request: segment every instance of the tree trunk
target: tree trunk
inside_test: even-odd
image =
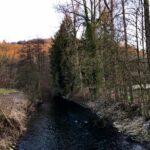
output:
[[[149,4],[149,0],[144,0],[144,9],[145,23],[145,29],[146,43],[146,48],[147,56],[148,64],[149,72],[150,70],[150,17]]]
[[[125,68],[129,66],[127,66],[128,58],[128,45],[127,30],[126,20],[125,9],[125,0],[121,0],[122,8],[122,12],[123,22],[124,34],[125,48],[125,57],[127,57],[123,60],[125,61],[124,66],[125,64],[123,71],[124,69],[123,73],[124,71],[123,76],[124,80],[123,78],[124,82],[124,93],[125,91],[124,95],[124,99],[128,100],[126,99],[128,99],[127,84],[129,80],[130,83],[129,78],[128,81],[125,81],[127,80],[127,76],[128,76]],[[131,86],[133,85],[128,84]],[[130,88],[131,90],[131,87]]]

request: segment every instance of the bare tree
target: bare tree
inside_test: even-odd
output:
[[[150,15],[149,6],[150,8],[149,4],[149,0],[144,0],[144,10],[145,24],[145,29],[146,43],[146,50],[147,54],[148,66],[150,72]]]

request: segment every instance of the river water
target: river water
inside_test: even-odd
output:
[[[26,134],[22,137],[20,141],[17,149],[22,150],[146,150],[142,146],[135,143],[128,142],[124,136],[120,135],[117,131],[112,128],[100,128],[93,124],[89,123],[89,115],[86,115],[85,111],[77,106],[63,104],[61,104],[49,105],[43,109],[39,110],[32,118],[29,125],[29,128]]]

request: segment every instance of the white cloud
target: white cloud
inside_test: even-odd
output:
[[[8,41],[12,41],[25,40],[39,37],[43,38],[47,38],[54,35],[54,34],[58,29],[59,26],[63,16],[56,12],[55,6],[57,5],[58,1],[59,0],[0,0],[0,41],[4,40]]]

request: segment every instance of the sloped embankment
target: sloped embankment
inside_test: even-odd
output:
[[[72,100],[82,105],[82,106],[90,108],[93,111],[100,117],[98,118],[106,118],[110,119],[114,126],[114,127],[118,129],[118,131],[123,133],[128,136],[131,140],[142,143],[148,143],[148,146],[150,146],[150,119],[149,121],[145,121],[143,117],[139,115],[129,115],[128,112],[124,111],[122,108],[122,107],[121,103],[114,101],[108,101],[103,99],[99,100],[92,101],[79,98],[75,98],[72,98]]]
[[[3,150],[7,149],[11,149],[13,146],[13,145],[15,142],[19,137],[26,129],[27,111],[27,109],[29,105],[29,101],[27,97],[21,92],[17,92],[7,93],[7,92],[4,94],[0,94],[0,149],[4,149]]]

